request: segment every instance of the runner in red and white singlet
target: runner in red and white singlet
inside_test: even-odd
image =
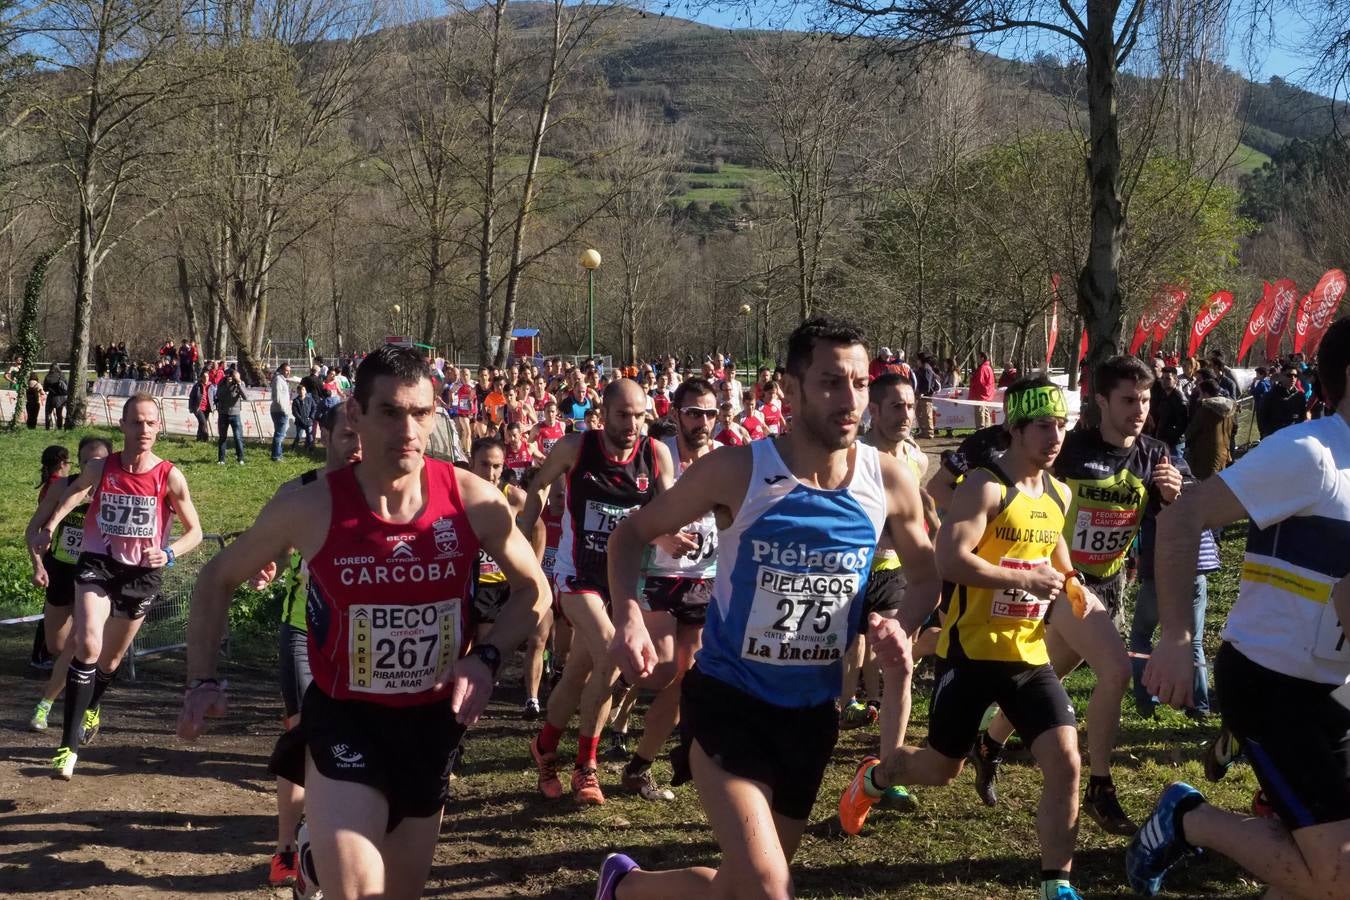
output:
[[[530,434],[529,443],[535,461],[541,463],[566,432],[565,425],[559,417],[557,401],[550,398],[545,404],[542,410],[542,419],[535,425]]]
[[[162,571],[199,544],[203,533],[184,476],[173,464],[154,455],[153,448],[161,426],[157,401],[140,393],[126,400],[119,425],[125,439],[123,449],[101,460],[92,460],[69,485],[44,526],[36,534],[32,548],[41,553],[50,543],[53,530],[92,491],[75,568],[74,652],[67,675],[62,742],[52,762],[53,776],[68,781],[73,775],[79,746],[90,743],[101,727],[101,701],[154,600],[159,596]],[[184,529],[179,539],[170,542],[170,522],[176,512]]]
[[[521,426],[514,423],[506,427],[504,444],[505,454],[505,468],[512,473],[514,484],[519,485],[523,483],[526,472],[534,463],[534,454]]]
[[[472,474],[424,457],[437,419],[429,364],[416,350],[386,345],[367,356],[358,370],[355,392],[347,402],[348,420],[362,443],[362,462],[269,502],[254,525],[204,568],[194,590],[189,628],[188,688],[178,726],[179,735],[192,740],[203,730],[205,716],[225,713],[224,684],[216,679],[218,651],[231,595],[238,586],[292,546],[309,563],[310,580],[307,620],[313,682],[303,698],[300,725],[285,735],[272,760],[272,772],[306,787],[307,825],[301,828],[299,888],[312,874],[331,896],[419,896],[427,877],[446,794],[446,777],[461,736],[485,709],[501,657],[499,647],[516,648],[537,627],[548,598],[547,583],[500,490]],[[466,652],[472,575],[480,546],[506,573],[512,591],[488,635]]]

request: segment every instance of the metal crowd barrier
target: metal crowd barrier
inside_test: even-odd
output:
[[[209,560],[225,546],[225,536],[217,534],[203,535],[202,544],[173,567],[164,571],[161,593],[152,603],[124,661],[123,666],[127,680],[136,680],[136,661],[145,657],[186,648],[186,632],[192,590],[201,570]],[[229,655],[229,631],[227,622],[223,645],[225,656]]]

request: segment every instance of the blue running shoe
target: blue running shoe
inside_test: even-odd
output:
[[[1080,894],[1070,885],[1060,885],[1055,895],[1055,900],[1083,900]]]
[[[1187,844],[1175,826],[1175,815],[1178,805],[1189,798],[1204,800],[1203,794],[1185,782],[1175,782],[1165,789],[1152,813],[1132,839],[1125,857],[1126,875],[1131,888],[1142,896],[1155,896],[1160,890],[1164,876],[1179,861],[1188,856],[1199,855],[1202,851]]]
[[[615,853],[607,856],[602,864],[596,893],[595,900],[614,900],[617,887],[622,878],[632,871],[640,868],[633,859],[623,854]]]

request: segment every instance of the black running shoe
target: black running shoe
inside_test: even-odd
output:
[[[975,789],[979,797],[984,804],[991,807],[995,806],[998,801],[995,785],[998,778],[998,772],[1002,761],[1001,756],[986,756],[981,742],[971,751],[970,756],[975,773]]]
[[[1138,831],[1138,827],[1128,816],[1118,802],[1114,785],[1107,785],[1094,792],[1090,789],[1084,800],[1083,809],[1105,832],[1120,836],[1132,836]]]

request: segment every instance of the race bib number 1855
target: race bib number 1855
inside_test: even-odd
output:
[[[429,690],[458,657],[461,638],[461,600],[452,599],[425,605],[353,605],[347,610],[350,628],[349,649],[349,688],[353,691],[378,694],[416,693]]]

